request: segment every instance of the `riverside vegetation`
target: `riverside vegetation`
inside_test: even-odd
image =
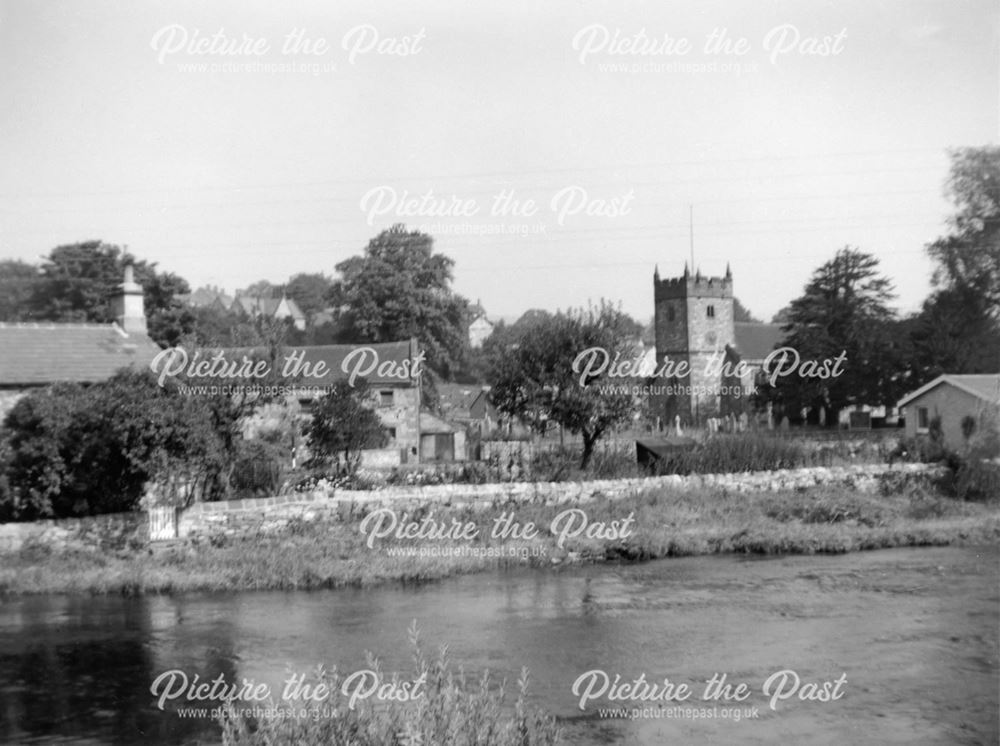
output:
[[[585,561],[628,561],[718,553],[834,553],[891,547],[994,543],[1000,539],[1000,499],[994,494],[977,501],[955,499],[925,479],[912,479],[889,474],[876,493],[855,492],[841,486],[817,486],[806,490],[745,493],[708,489],[674,492],[650,490],[626,499],[597,499],[576,505],[593,525],[632,518],[628,535],[614,540],[571,537],[560,545],[548,529],[553,519],[568,506],[497,502],[477,507],[441,506],[411,510],[405,520],[420,521],[431,515],[440,524],[473,522],[482,529],[473,541],[380,538],[369,547],[361,530],[365,508],[337,518],[292,519],[282,532],[215,539],[153,552],[145,548],[127,548],[111,553],[94,550],[56,551],[47,546],[28,544],[4,557],[0,570],[0,594],[59,593],[133,594],[225,590],[311,589],[436,580],[450,575],[525,566],[550,567]],[[534,538],[492,538],[490,528],[498,518],[512,514],[519,524],[534,523],[540,530]]]
[[[340,707],[324,716],[300,718],[286,717],[250,719],[231,706],[220,718],[224,746],[264,746],[293,743],[303,746],[338,744],[354,746],[419,746],[423,744],[488,744],[492,746],[549,746],[558,742],[561,734],[554,719],[540,711],[530,711],[527,705],[528,671],[523,668],[517,683],[517,695],[512,708],[506,704],[505,682],[495,682],[487,670],[476,681],[468,680],[463,671],[453,672],[445,646],[433,660],[426,658],[415,621],[408,630],[413,656],[415,679],[423,677],[422,695],[404,705],[394,703],[384,706],[362,699],[354,708]],[[330,692],[339,692],[342,680],[337,671],[316,671],[315,683],[324,683]],[[369,654],[368,667],[381,675],[379,661]]]

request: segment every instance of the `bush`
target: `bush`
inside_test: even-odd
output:
[[[58,384],[20,399],[4,420],[5,479],[8,485],[0,496],[0,514],[14,521],[132,511],[138,504],[147,482],[161,475],[190,492],[192,484],[215,485],[220,475],[228,472],[232,459],[231,418],[224,404],[197,397],[184,397],[172,389],[160,387],[150,373],[122,372],[107,381],[86,387],[75,384]]]
[[[983,500],[1000,498],[1000,464],[982,459],[970,458],[962,463],[955,472],[954,481],[954,492],[957,497],[964,500]]]
[[[282,446],[265,440],[239,441],[239,449],[231,481],[236,498],[270,496],[278,494],[282,484],[287,456]]]
[[[657,462],[655,469],[657,474],[682,474],[737,473],[798,468],[824,462],[823,454],[809,455],[801,445],[785,438],[773,437],[758,433],[723,435],[713,437],[690,449],[675,451]]]
[[[270,746],[274,744],[295,744],[302,746],[337,744],[356,746],[447,746],[461,744],[487,744],[491,746],[549,746],[556,743],[560,735],[553,718],[539,712],[529,713],[526,704],[528,674],[525,668],[518,681],[518,696],[511,711],[505,709],[504,685],[496,688],[488,672],[474,682],[468,681],[463,672],[452,673],[445,647],[434,661],[428,661],[423,654],[415,623],[409,630],[414,652],[415,679],[424,674],[423,695],[408,703],[381,704],[367,700],[358,701],[355,709],[338,708],[335,716],[312,718],[281,717],[252,721],[230,708],[221,720],[224,746]],[[327,684],[334,697],[339,697],[343,678],[336,671],[319,673],[315,678]],[[378,661],[369,656],[369,669],[381,673]]]

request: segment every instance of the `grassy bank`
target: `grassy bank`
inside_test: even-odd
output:
[[[480,528],[475,541],[379,538],[367,547],[360,513],[345,521],[293,521],[283,533],[174,546],[169,549],[101,553],[95,550],[55,552],[42,546],[28,546],[0,557],[0,594],[63,593],[165,593],[189,591],[330,588],[432,580],[456,574],[519,566],[551,567],[586,561],[635,560],[720,553],[834,553],[890,547],[997,543],[1000,539],[1000,500],[963,502],[914,487],[893,495],[863,494],[818,487],[807,491],[739,494],[708,491],[676,493],[650,492],[628,500],[598,500],[575,506],[495,505],[478,509],[435,508],[432,516],[438,525],[471,522]],[[554,518],[572,506],[583,511],[589,526],[619,522],[621,538],[568,537],[561,546],[548,530]],[[536,538],[515,540],[490,537],[494,521],[506,513],[523,527],[532,521],[539,529]],[[435,553],[459,546],[469,547],[463,556],[394,556],[391,550],[408,547]],[[418,522],[429,516],[424,511],[406,517]],[[633,515],[626,533],[620,522]]]

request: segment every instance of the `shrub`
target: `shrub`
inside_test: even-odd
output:
[[[801,445],[786,438],[772,437],[759,433],[724,435],[713,437],[690,449],[675,451],[656,463],[655,471],[659,474],[682,474],[734,473],[788,469],[806,466],[824,459],[820,454],[810,457]]]
[[[85,387],[75,384],[58,384],[20,399],[4,420],[6,460],[3,473],[8,484],[0,510],[13,520],[100,514],[132,510],[136,507],[148,481],[165,474],[172,483],[215,485],[222,474],[228,474],[232,460],[231,416],[217,401],[183,396],[172,389],[158,386],[151,374],[124,371],[104,382]]]
[[[311,412],[312,418],[306,429],[309,446],[317,462],[326,463],[336,460],[345,473],[353,475],[360,463],[362,449],[382,447],[387,440],[387,436],[376,413],[365,404],[369,391],[366,381],[361,379],[352,385],[346,381],[335,383],[328,394],[314,402]]]
[[[287,455],[281,445],[264,440],[239,441],[237,457],[231,483],[237,498],[277,495],[281,487]]]
[[[956,471],[953,484],[955,495],[964,500],[982,500],[1000,498],[1000,463],[974,458],[970,458],[960,465]]]
[[[415,623],[409,631],[414,653],[415,680],[424,674],[423,696],[406,703],[381,704],[367,700],[357,701],[355,709],[338,708],[335,716],[306,718],[278,717],[253,722],[230,707],[221,719],[224,746],[270,746],[274,744],[295,744],[302,746],[337,744],[356,746],[417,746],[465,744],[487,744],[491,746],[549,746],[556,743],[560,734],[553,719],[540,712],[529,712],[526,703],[528,673],[524,668],[518,681],[518,695],[511,711],[505,708],[504,685],[495,686],[489,673],[485,672],[476,682],[469,682],[463,672],[452,673],[445,647],[434,661],[428,661],[423,653]],[[343,679],[337,672],[321,671],[315,678],[329,685],[333,697],[339,697]],[[369,656],[369,668],[381,674],[378,661]]]

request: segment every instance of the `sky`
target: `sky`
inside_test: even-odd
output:
[[[36,262],[58,245],[93,239],[117,244],[198,286],[213,283],[231,292],[263,278],[278,284],[297,272],[335,273],[335,264],[362,252],[369,239],[398,222],[434,235],[436,249],[454,259],[454,288],[496,318],[515,318],[528,308],[562,309],[608,299],[643,321],[652,316],[652,275],[679,276],[690,259],[707,276],[732,268],[736,297],[765,320],[799,294],[813,271],[847,244],[872,253],[895,284],[899,311],[915,311],[930,290],[931,265],[924,246],[947,231],[949,148],[997,143],[1000,88],[1000,13],[995,0],[599,2],[508,1],[491,6],[454,2],[258,2],[0,0],[0,257]]]

